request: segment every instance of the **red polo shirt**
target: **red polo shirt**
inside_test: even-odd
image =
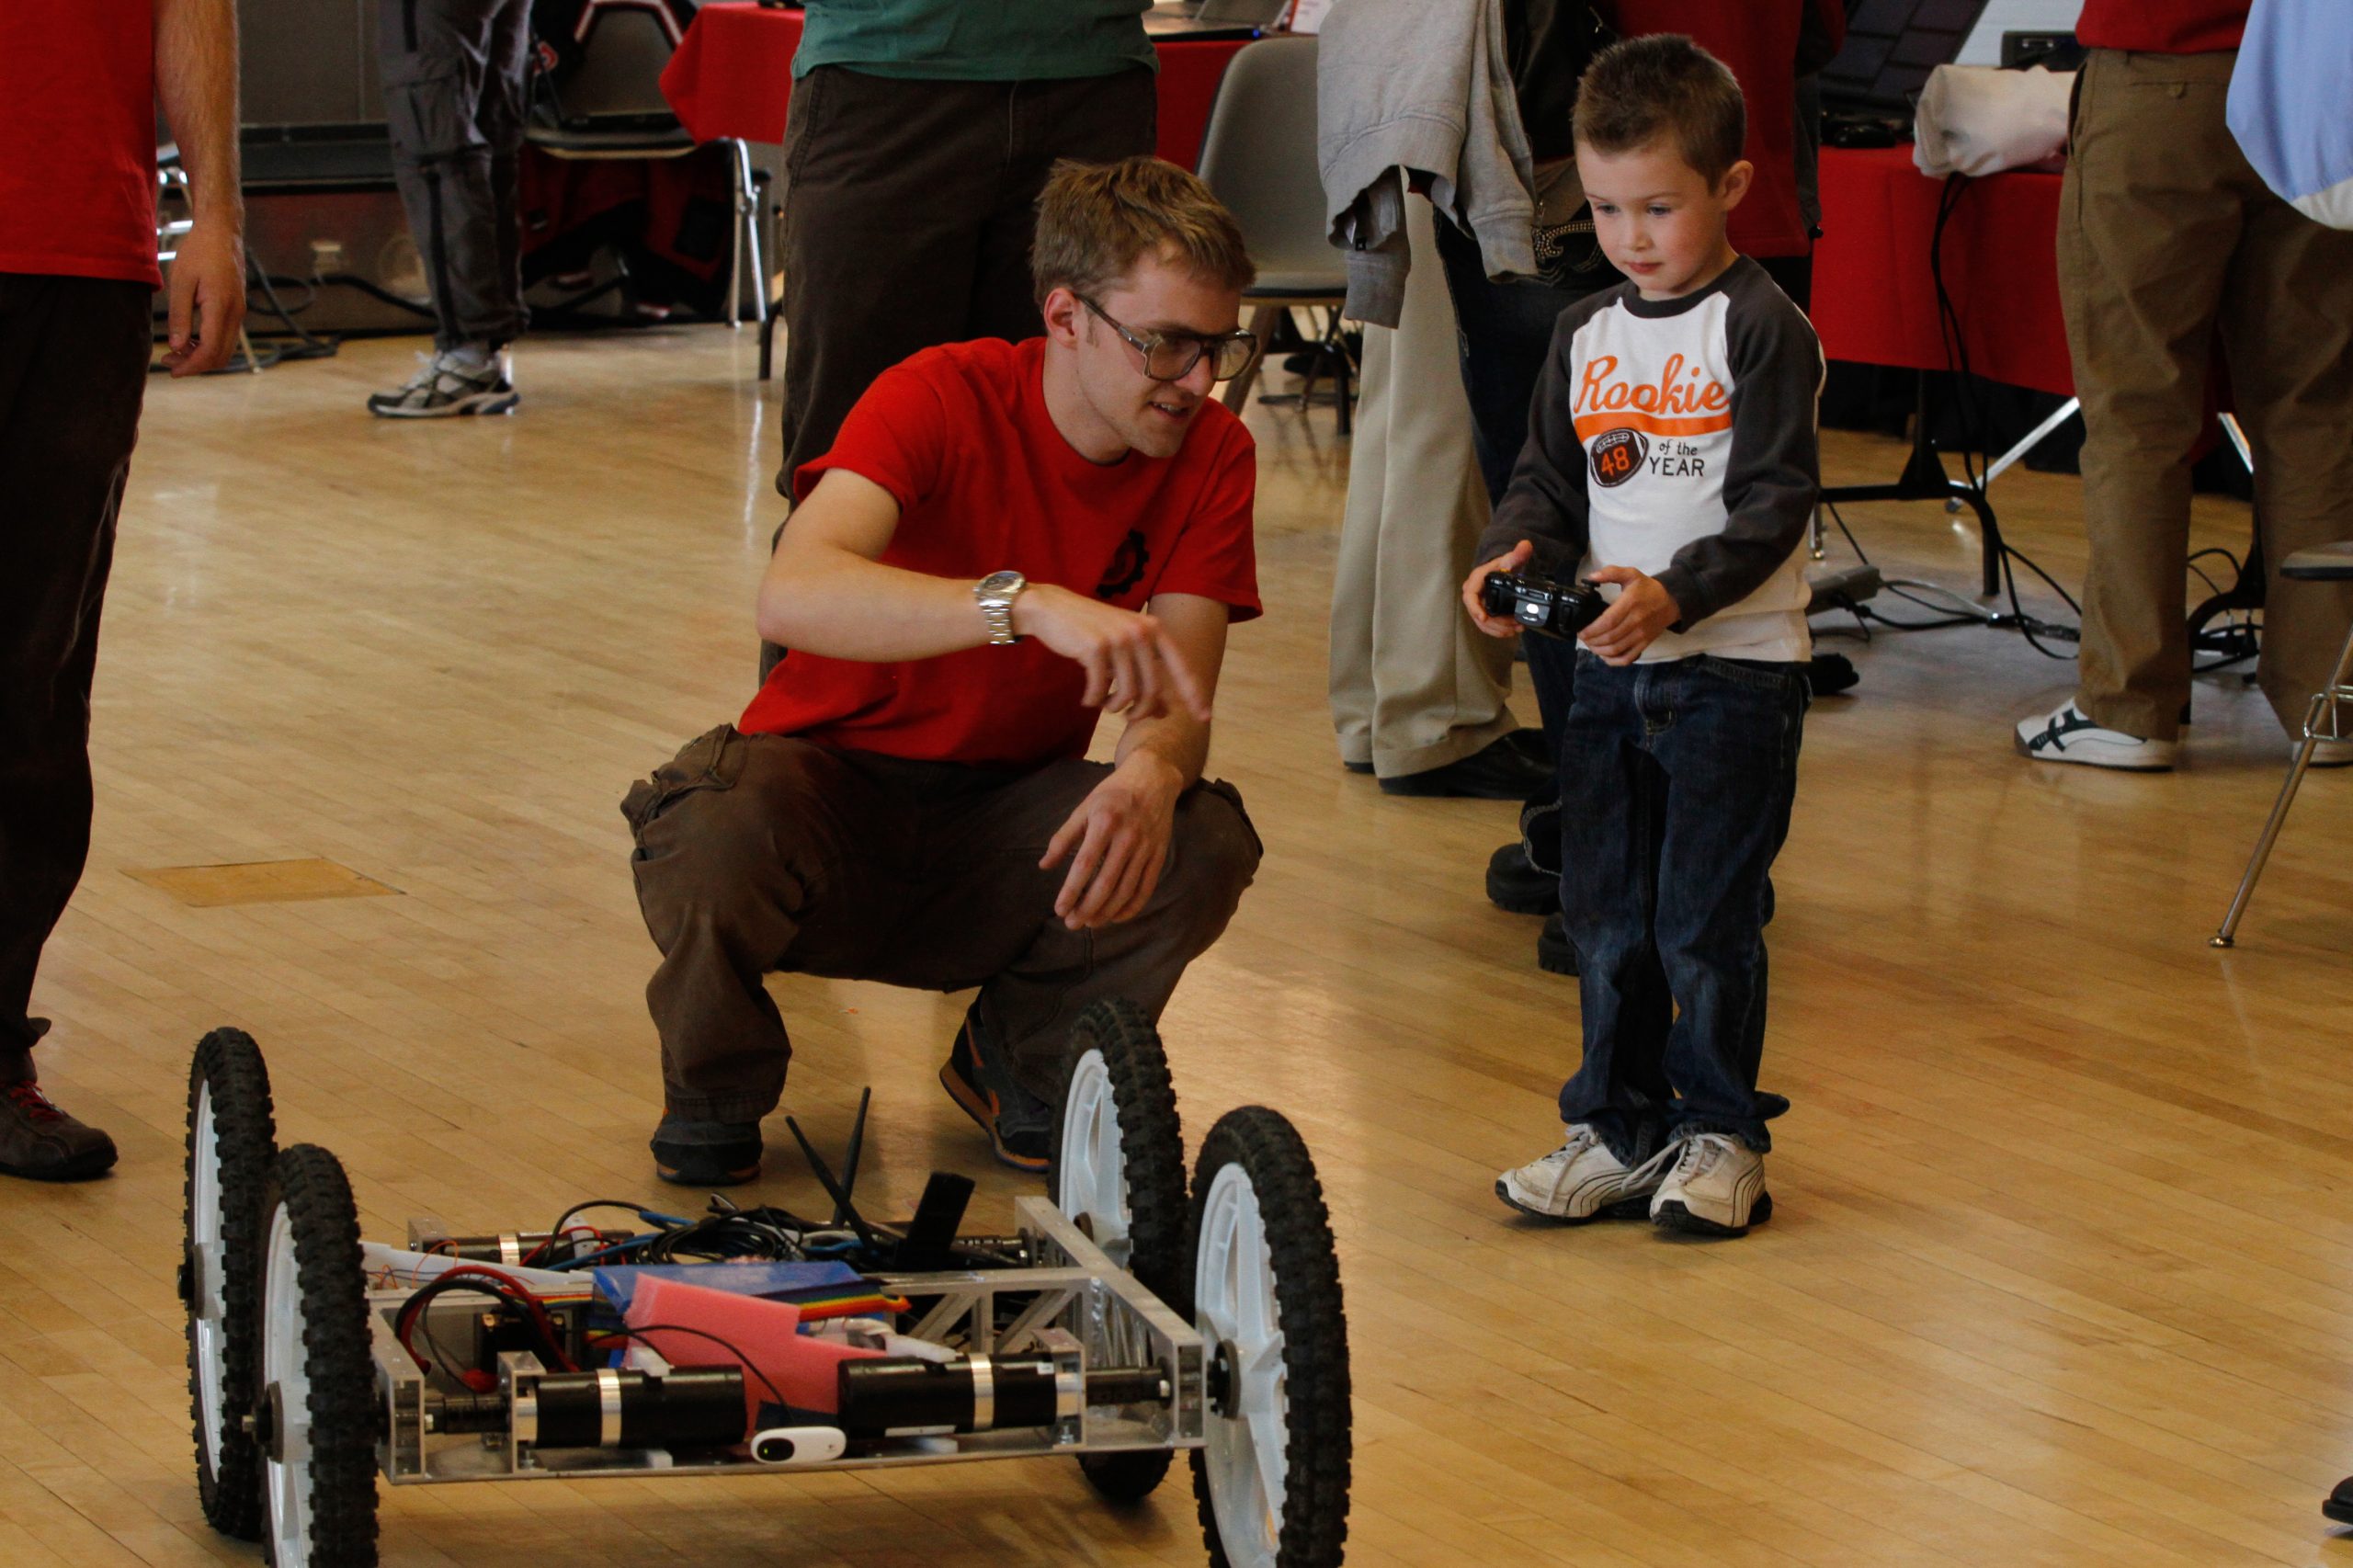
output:
[[[2090,47],[2168,53],[2189,53],[2238,49],[2250,9],[2250,0],[2086,0],[2075,30],[2079,42]]]
[[[10,0],[0,7],[0,272],[79,276],[160,285],[156,243],[155,100],[153,0]]]
[[[1017,345],[995,338],[926,349],[879,378],[849,414],[830,451],[795,474],[795,494],[805,497],[826,471],[845,468],[887,489],[903,510],[882,563],[972,582],[1002,567],[1131,609],[1160,593],[1184,593],[1220,601],[1237,620],[1259,614],[1252,530],[1256,448],[1238,418],[1215,400],[1203,403],[1176,456],[1159,460],[1131,450],[1109,466],[1089,462],[1064,440],[1045,409],[1042,336]],[[742,732],[796,734],[842,747],[915,759],[1031,767],[1087,750],[1099,713],[1083,703],[1084,669],[1032,639],[916,661],[870,664],[792,652],[779,663],[738,722]]]

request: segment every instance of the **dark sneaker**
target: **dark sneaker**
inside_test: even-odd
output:
[[[993,1040],[982,1039],[977,1002],[969,1011],[938,1077],[952,1098],[988,1135],[997,1160],[1014,1168],[1041,1174],[1049,1167],[1052,1109],[1018,1083],[1003,1051]]]
[[[415,378],[400,389],[369,396],[367,405],[371,414],[389,418],[425,418],[506,414],[517,406],[519,396],[506,373],[504,354],[494,354],[480,363],[457,358],[447,353],[418,356],[423,368]]]
[[[740,1185],[759,1176],[763,1152],[762,1135],[757,1121],[734,1123],[685,1119],[666,1111],[649,1144],[656,1161],[657,1176],[667,1183],[708,1188]]]
[[[0,1173],[40,1180],[76,1180],[98,1176],[117,1164],[118,1151],[108,1135],[76,1119],[53,1105],[31,1078],[0,1085]]]
[[[1549,917],[1540,933],[1537,947],[1538,966],[1544,971],[1563,976],[1574,976],[1578,973],[1577,954],[1565,936],[1564,922],[1559,911],[1555,910]]]
[[[1549,796],[1522,805],[1520,840],[1500,846],[1491,857],[1486,875],[1486,896],[1500,908],[1512,913],[1547,915],[1558,911],[1561,862],[1560,808],[1558,801]]]
[[[1532,745],[1518,737],[1523,731],[1503,736],[1473,754],[1436,768],[1379,779],[1382,792],[1398,796],[1518,800],[1556,789],[1554,769],[1541,756],[1540,739]]]
[[[1550,771],[1552,764],[1545,746],[1542,729],[1534,727],[1523,727],[1507,733],[1495,744],[1507,745]],[[1370,760],[1343,760],[1344,768],[1350,773],[1363,775],[1374,773],[1375,767]]]

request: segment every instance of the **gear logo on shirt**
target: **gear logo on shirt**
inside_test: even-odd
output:
[[[1614,487],[1623,483],[1642,471],[1649,450],[1649,440],[1640,432],[1629,427],[1619,427],[1608,430],[1594,438],[1589,449],[1589,460],[1596,483],[1605,487]]]
[[[1140,529],[1131,529],[1120,547],[1096,591],[1097,597],[1110,602],[1131,591],[1141,582],[1150,560],[1150,551],[1144,533]]]

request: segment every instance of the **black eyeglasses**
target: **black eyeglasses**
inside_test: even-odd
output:
[[[1140,335],[1107,313],[1091,297],[1074,296],[1143,357],[1145,374],[1152,380],[1172,383],[1189,374],[1206,354],[1211,359],[1213,380],[1223,381],[1242,373],[1256,355],[1257,345],[1253,334],[1244,331],[1211,335],[1152,333]]]

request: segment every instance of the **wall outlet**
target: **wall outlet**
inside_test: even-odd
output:
[[[347,270],[344,248],[340,240],[313,238],[310,243],[312,260],[312,277],[315,279],[344,274]]]

